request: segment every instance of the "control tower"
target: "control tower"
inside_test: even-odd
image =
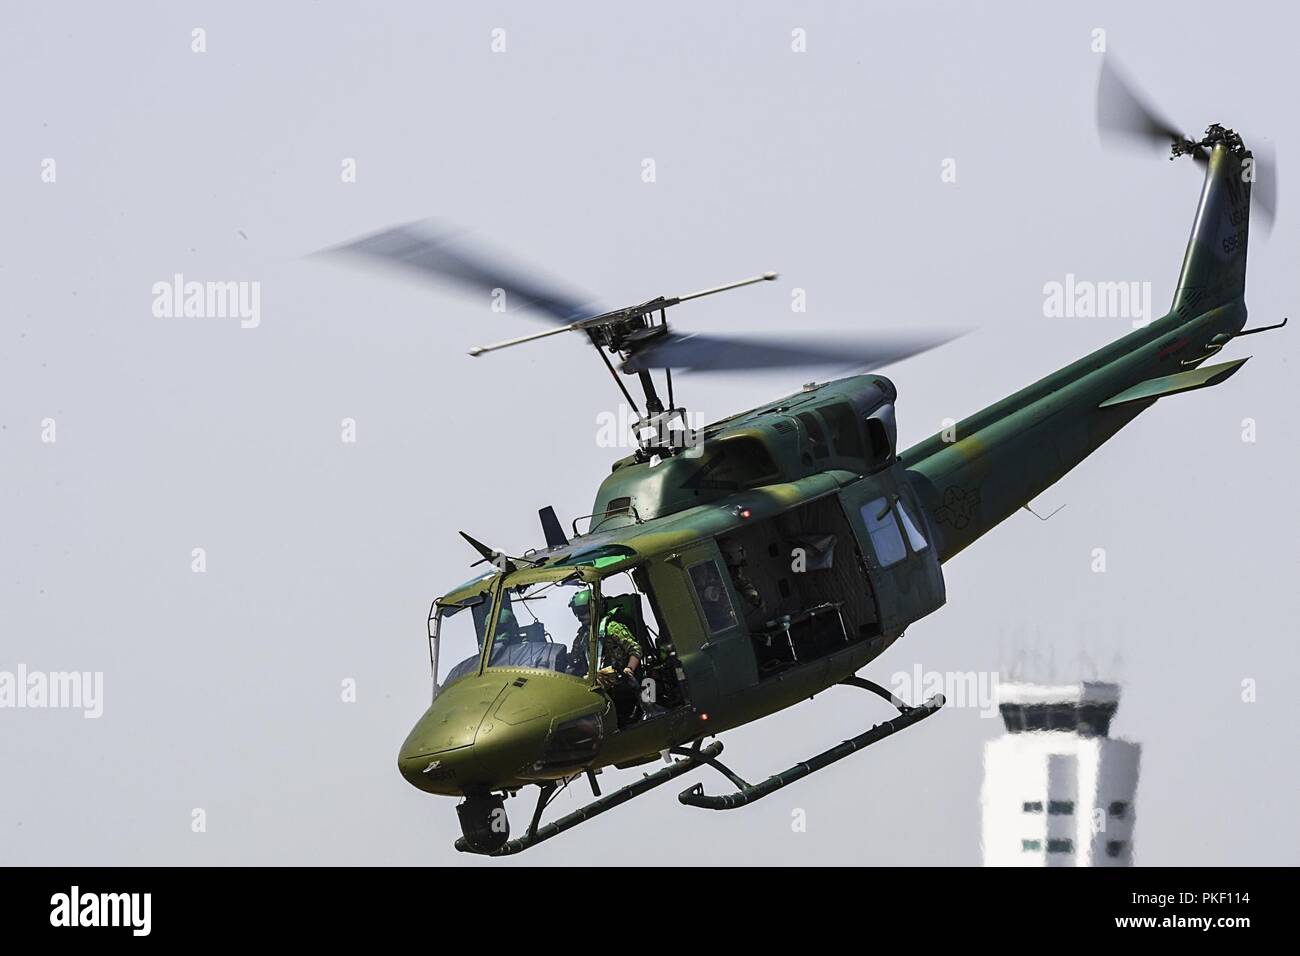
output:
[[[983,858],[985,866],[1131,866],[1135,807],[1141,745],[1109,737],[1109,728],[1119,703],[1119,684],[1084,682],[1065,685],[1006,683],[998,685],[998,702],[1006,733],[985,745],[984,760],[985,775],[981,793]]]

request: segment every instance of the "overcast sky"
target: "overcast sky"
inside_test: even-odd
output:
[[[418,793],[396,773],[396,751],[430,694],[424,623],[430,599],[470,576],[462,529],[509,551],[540,545],[537,507],[584,515],[616,450],[597,445],[597,416],[617,406],[608,374],[576,336],[471,360],[468,347],[540,328],[472,297],[308,253],[391,224],[433,215],[613,306],[778,269],[780,281],[683,307],[676,323],[703,332],[967,325],[977,332],[892,368],[904,447],[1129,330],[1127,319],[1044,318],[1044,284],[1066,279],[1150,282],[1158,316],[1170,301],[1201,181],[1191,163],[1100,149],[1094,128],[1095,28],[1170,117],[1194,133],[1215,120],[1272,140],[1284,162],[1296,156],[1294,23],[1274,4],[1059,4],[402,4],[210,3],[101,4],[13,5],[0,41],[6,147],[0,154],[6,228],[0,231],[0,670],[103,672],[103,712],[0,709],[0,859],[10,863],[482,863],[454,852],[454,801]],[[1114,733],[1143,744],[1135,849],[1139,864],[1297,864],[1297,448],[1294,330],[1232,344],[1224,355],[1256,357],[1226,385],[1160,402],[1037,502],[1046,524],[1022,512],[945,567],[949,600],[864,672],[882,683],[899,671],[1003,673],[1018,659],[1038,678],[1110,677],[1125,685]],[[667,786],[513,862],[978,864],[981,751],[1001,722],[958,707],[747,809],[725,814],[685,808]],[[783,768],[889,715],[873,697],[843,687],[724,737],[732,766],[751,780]],[[1284,191],[1276,230],[1252,229],[1247,295],[1253,325],[1277,321],[1297,302],[1298,219]],[[153,286],[180,273],[188,280],[260,283],[260,322],[155,316]],[[799,388],[815,371],[680,379],[678,395],[710,420]],[[807,313],[791,312],[793,290],[806,290]]]

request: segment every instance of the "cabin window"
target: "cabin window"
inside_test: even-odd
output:
[[[717,633],[737,624],[737,619],[724,582],[716,562],[710,559],[691,566],[688,572],[711,633]]]
[[[616,545],[605,545],[568,555],[559,561],[553,562],[555,566],[589,565],[599,569],[624,562],[628,558],[635,557],[637,552],[630,547],[614,544]]]
[[[824,431],[818,418],[810,412],[801,412],[796,416],[803,425],[807,435],[809,448],[814,459],[821,459],[826,458],[829,452]]]
[[[904,504],[899,501],[898,510],[911,550],[915,553],[920,553],[928,547],[928,542],[919,530],[913,518]]]
[[[731,491],[755,487],[774,482],[780,478],[780,471],[764,443],[756,438],[746,436],[724,439],[704,446],[705,456],[681,486],[693,490]]]
[[[902,560],[907,555],[897,521],[893,517],[893,507],[883,496],[869,502],[861,508],[861,515],[869,534],[880,568],[888,567]]]
[[[858,458],[864,457],[862,437],[857,416],[848,402],[838,402],[825,407],[820,410],[829,430],[831,443],[837,455]]]
[[[865,422],[869,454],[872,463],[887,464],[893,458],[896,441],[896,424],[892,404],[886,404],[881,406],[868,417]]]

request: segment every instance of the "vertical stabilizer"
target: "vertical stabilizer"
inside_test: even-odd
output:
[[[1244,296],[1251,186],[1255,162],[1235,132],[1212,125],[1203,146],[1194,147],[1193,155],[1204,156],[1208,147],[1205,181],[1171,309],[1180,319],[1190,318]]]

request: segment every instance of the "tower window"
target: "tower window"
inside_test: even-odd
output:
[[[1052,815],[1071,815],[1074,811],[1074,801],[1049,801],[1048,806],[1048,813]]]
[[[1027,852],[1031,852],[1040,851],[1042,847],[1040,840],[1032,839],[1022,839],[1022,851]]]
[[[1023,812],[1030,813],[1039,813],[1043,812],[1043,803],[1040,801],[1035,801],[1031,802],[1027,801],[1023,803]]]
[[[1127,815],[1129,807],[1129,803],[1122,801],[1112,801],[1108,807],[1108,811],[1109,815],[1117,819],[1124,819]]]
[[[1049,839],[1047,846],[1047,853],[1073,853],[1073,844],[1071,839]]]
[[[1125,841],[1114,840],[1106,842],[1106,852],[1108,856],[1114,858],[1120,856],[1124,850],[1126,845]]]

